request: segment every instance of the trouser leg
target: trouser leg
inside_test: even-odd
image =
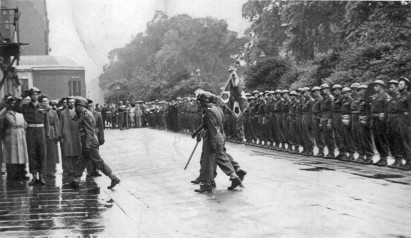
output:
[[[332,153],[333,155],[335,148],[335,142],[334,138],[333,129],[332,127],[330,128],[327,127],[328,121],[329,120],[325,119],[322,122],[322,131],[325,144],[327,146],[329,153]]]
[[[314,119],[313,117],[313,122],[312,126],[313,130],[313,135],[317,148],[318,146],[319,152],[323,153],[324,149],[324,139],[323,139],[321,130],[320,125],[320,119],[316,117]]]
[[[335,142],[336,145],[338,150],[339,150],[339,153],[345,153],[346,149],[344,146],[343,135],[343,131],[342,133],[343,128],[342,121],[342,117],[340,113],[333,113],[333,121],[332,125],[334,134]]]
[[[377,150],[379,153],[381,157],[387,157],[389,154],[388,141],[386,135],[386,122],[384,121],[379,120],[378,118],[374,118],[373,123],[374,140]]]
[[[359,156],[364,156],[365,153],[364,148],[361,137],[361,131],[360,122],[358,116],[359,115],[353,115],[352,118],[351,133],[355,150],[358,152]]]

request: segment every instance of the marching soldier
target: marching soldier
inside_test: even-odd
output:
[[[363,148],[364,153],[366,157],[363,161],[361,157],[356,160],[357,163],[360,163],[368,165],[373,163],[373,159],[372,161],[374,155],[373,146],[371,124],[371,109],[370,105],[365,98],[365,92],[368,86],[364,85],[360,85],[359,90],[359,96],[363,98],[363,99],[360,104],[360,112],[359,116],[360,120],[360,127],[361,141]]]
[[[399,114],[398,101],[400,98],[400,94],[398,90],[398,81],[394,80],[390,80],[388,84],[388,92],[390,96],[388,99],[387,122],[387,137],[389,144],[391,155],[396,161],[389,167],[398,168],[402,166],[403,153],[402,155],[403,150],[401,140],[400,131],[399,133],[400,127]]]
[[[271,124],[271,120],[270,116],[271,116],[270,108],[270,104],[272,100],[272,95],[271,91],[266,91],[266,94],[267,98],[265,103],[263,107],[264,112],[263,125],[264,140],[265,140],[264,146],[268,148],[272,147],[273,139],[272,140]],[[270,141],[270,143],[272,144],[268,145]]]
[[[334,139],[332,123],[333,123],[333,115],[332,106],[334,98],[331,94],[330,92],[330,88],[328,84],[322,84],[321,86],[321,90],[324,96],[322,101],[321,102],[321,115],[322,113],[321,122],[321,128],[324,140],[325,143],[328,149],[328,155],[325,157],[331,159],[335,158],[335,153],[334,155],[335,147],[335,143]]]
[[[121,182],[113,173],[111,169],[105,164],[99,153],[99,142],[97,137],[95,133],[96,123],[95,119],[93,115],[88,109],[88,104],[86,99],[82,98],[78,98],[75,102],[76,112],[77,114],[75,120],[78,120],[78,125],[80,133],[81,138],[82,150],[82,155],[79,162],[77,163],[73,180],[70,184],[65,184],[65,187],[76,189],[81,188],[79,186],[83,171],[85,170],[90,160],[94,161],[98,169],[111,179],[111,185],[107,188],[111,189]]]
[[[321,106],[322,100],[321,91],[320,93],[321,88],[317,86],[316,86],[312,88],[312,91],[314,99],[311,110],[312,112],[313,119],[312,120],[312,130],[314,139],[317,147],[318,147],[319,151],[317,155],[314,156],[319,157],[324,157],[324,141],[322,133],[320,128],[321,120]]]
[[[250,105],[251,109],[252,124],[252,128],[254,135],[253,144],[256,145],[257,145],[257,139],[259,139],[260,138],[259,131],[260,130],[258,122],[258,110],[259,104],[257,100],[259,99],[257,98],[255,98],[255,102],[256,101],[252,107]],[[255,92],[257,91],[253,91]],[[257,93],[253,93],[255,94]]]
[[[386,121],[387,117],[386,112],[387,112],[388,100],[389,96],[384,92],[385,83],[381,80],[377,80],[373,83],[374,87],[374,91],[377,93],[372,97],[371,109],[372,117],[373,117],[372,126],[374,134],[374,140],[377,150],[380,155],[380,160],[375,163],[378,166],[387,166],[387,158],[389,154],[388,142],[386,132]]]
[[[264,116],[264,108],[265,104],[264,93],[262,92],[259,93],[258,102],[258,113],[257,111],[258,119],[258,139],[259,141],[257,145],[259,146],[263,146],[263,145],[262,141],[265,140],[264,135],[265,137],[264,130],[263,120]]]
[[[102,118],[102,115],[94,109],[93,101],[89,99],[88,101],[89,107],[89,109],[92,113],[94,117],[96,122],[95,126],[95,132],[100,146],[104,144],[105,143],[104,134],[104,126]],[[98,171],[98,170],[94,161],[92,160],[91,160],[87,167],[87,176],[96,177],[101,175]]]

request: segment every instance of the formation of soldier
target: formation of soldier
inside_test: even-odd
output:
[[[295,90],[281,90],[245,93],[249,104],[233,121],[233,115],[225,115],[224,127],[228,140],[290,153],[348,161],[364,164],[374,164],[380,166],[387,166],[387,157],[392,156],[396,162],[389,167],[405,170],[411,170],[411,152],[410,81],[403,77],[398,80],[392,80],[387,83],[381,80],[377,80],[370,85],[355,83],[347,87],[338,84],[331,86],[327,84],[310,88],[306,87]],[[148,103],[145,110],[148,118],[148,127],[192,133],[201,123],[201,113],[198,111],[195,100],[188,98],[183,99],[179,98],[175,101],[164,102],[166,110],[163,114],[158,113],[156,102]],[[236,131],[233,123],[240,123],[244,136]],[[379,155],[379,160],[374,163],[375,150]],[[152,119],[163,116],[166,118],[159,120]],[[315,145],[318,149],[318,153],[314,154]]]

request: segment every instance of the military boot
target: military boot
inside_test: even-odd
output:
[[[411,163],[407,161],[406,164],[402,165],[400,169],[403,170],[407,171],[411,170]]]
[[[395,162],[391,165],[388,167],[399,169],[402,167],[402,158],[395,158]]]
[[[120,180],[116,177],[115,176],[111,179],[111,183],[109,187],[108,185],[108,189],[113,189],[116,185],[120,183]]]
[[[355,162],[355,160],[354,153],[349,153],[349,156],[347,157],[347,161],[354,162]]]
[[[243,181],[245,176],[247,173],[247,172],[241,169],[236,172],[236,173],[238,177],[239,177],[241,181]]]
[[[364,160],[363,164],[368,165],[374,164],[373,163],[373,159],[372,161],[373,156],[367,155],[365,160]]]
[[[199,189],[195,189],[194,191],[199,193],[212,192],[212,184],[210,183],[211,184],[206,184],[200,185],[200,188]]]
[[[364,155],[359,155],[359,156],[355,162],[358,163],[364,164],[362,163],[364,163],[366,159],[365,160]]]
[[[231,186],[227,188],[229,189],[227,190],[232,190],[241,185],[242,185],[241,181],[239,177],[234,177],[236,178],[230,178],[230,179],[232,182]]]
[[[387,157],[381,157],[380,160],[375,163],[375,165],[382,167],[387,166]]]
[[[324,148],[319,148],[319,152],[316,156],[315,154],[315,157],[324,157],[325,156],[324,153]]]

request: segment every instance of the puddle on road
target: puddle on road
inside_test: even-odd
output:
[[[301,169],[299,170],[309,171],[313,171],[317,172],[325,170],[328,171],[335,171],[335,169],[328,168],[324,167],[314,167],[312,168],[307,168]]]

